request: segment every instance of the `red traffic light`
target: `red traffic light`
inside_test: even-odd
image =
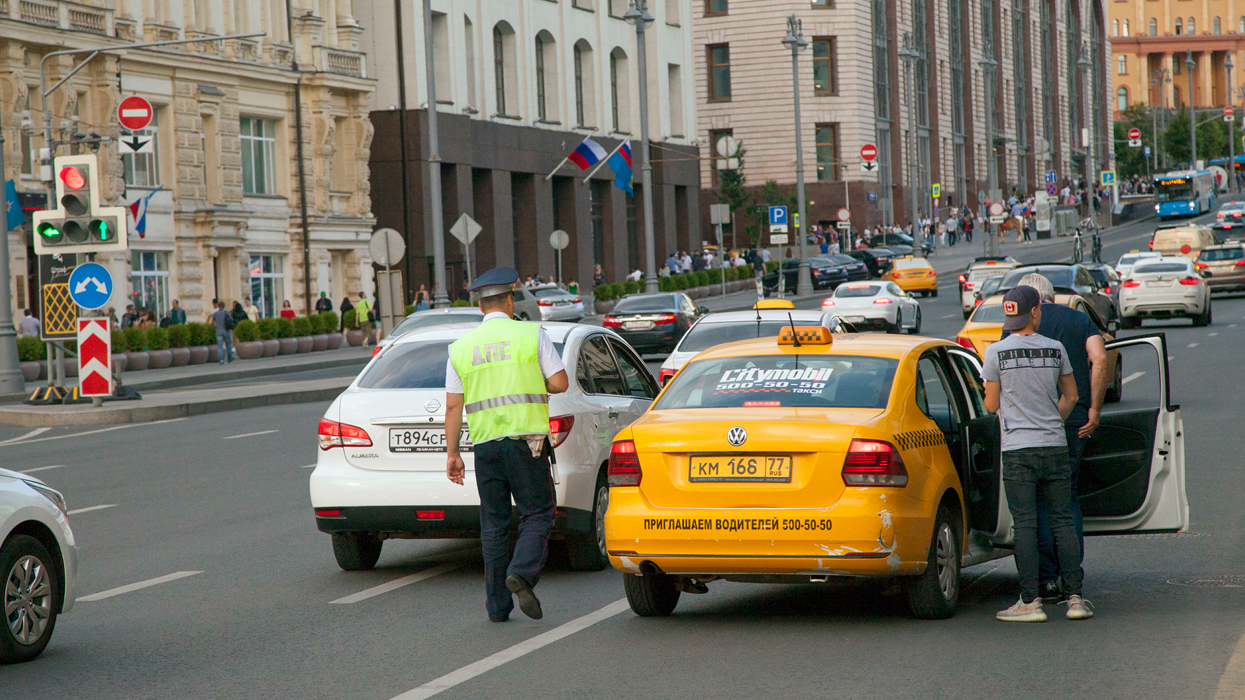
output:
[[[60,173],[60,177],[66,186],[73,190],[78,190],[82,188],[86,185],[85,177],[81,173],[76,167],[64,167]]]

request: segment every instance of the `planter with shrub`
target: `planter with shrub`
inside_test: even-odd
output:
[[[149,357],[146,347],[146,333],[139,327],[130,327],[121,331],[127,358],[126,371],[132,372],[146,370],[149,365]]]
[[[234,330],[234,347],[238,359],[258,359],[264,355],[264,345],[259,340],[259,331],[257,324],[248,320],[245,320],[237,324]]]
[[[44,344],[40,339],[31,337],[18,338],[18,349],[20,366],[25,382],[33,382],[39,380],[42,373],[46,373],[46,349]]]
[[[594,288],[592,292],[594,300],[594,311],[598,314],[605,314],[610,312],[613,308],[618,297],[618,292],[617,285],[613,284],[603,284]]]
[[[146,336],[150,369],[164,369],[170,367],[174,358],[169,347],[169,335],[166,329],[154,326],[146,331]]]
[[[323,351],[327,349],[328,339],[324,323],[324,319],[321,315],[318,314],[307,317],[311,335],[313,352]]]
[[[171,354],[171,367],[181,367],[190,363],[190,351],[188,347],[193,331],[188,324],[176,324],[168,327],[168,343]]]
[[[327,349],[334,350],[339,349],[344,340],[344,336],[339,331],[340,325],[338,315],[334,312],[326,312],[318,315],[323,325],[323,331],[327,338]]]
[[[290,320],[292,335],[296,342],[296,353],[301,354],[311,352],[313,348],[312,329],[312,322],[306,317],[297,317]]]
[[[258,332],[258,338],[263,346],[263,357],[276,357],[280,352],[280,344],[278,339],[280,331],[279,326],[276,322],[276,319],[269,318],[259,319],[256,325]]]
[[[122,331],[114,328],[110,333],[111,337],[111,358],[112,370],[114,373],[125,370],[128,364],[128,359],[125,341]]]
[[[297,353],[298,343],[294,330],[292,320],[284,318],[275,318],[277,329],[277,336],[279,344],[279,355],[291,355]]]
[[[195,365],[207,363],[210,353],[209,347],[216,346],[214,324],[208,323],[193,323],[186,326],[189,330],[188,347],[190,351],[190,359],[189,364]]]
[[[360,328],[358,323],[356,311],[352,309],[343,314],[342,318],[345,331],[345,339],[347,344],[353,347],[361,346],[364,338],[364,334]]]

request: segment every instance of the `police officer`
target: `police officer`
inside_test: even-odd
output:
[[[513,608],[512,594],[518,598],[520,609],[529,617],[540,620],[543,611],[533,590],[546,559],[548,538],[554,521],[555,497],[550,467],[548,394],[564,392],[569,386],[565,368],[553,344],[538,324],[514,320],[513,288],[519,277],[515,269],[502,267],[483,273],[468,289],[485,314],[481,325],[450,345],[446,374],[447,477],[456,484],[464,484],[464,466],[458,442],[465,408],[474,449],[476,483],[480,500],[481,543],[485,565],[486,607],[490,621],[505,622]],[[520,513],[518,539],[511,557],[508,546],[512,498]]]

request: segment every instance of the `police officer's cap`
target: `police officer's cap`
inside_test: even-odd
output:
[[[496,267],[480,275],[468,288],[474,299],[478,300],[511,292],[519,277],[518,273],[515,269],[508,267]]]

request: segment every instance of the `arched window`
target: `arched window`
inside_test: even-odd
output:
[[[1183,108],[1184,104],[1182,99],[1181,90],[1179,86],[1173,84],[1173,103],[1176,108]]]
[[[1130,36],[1130,30],[1129,19],[1123,20],[1122,32],[1122,36],[1126,37]]]
[[[1245,34],[1245,16],[1241,16],[1238,20],[1238,27],[1237,34]]]
[[[534,60],[536,72],[536,92],[538,119],[542,121],[559,122],[558,102],[557,59],[555,40],[549,32],[541,30],[535,38],[535,51]]]
[[[573,61],[576,126],[583,127],[592,126],[595,119],[593,89],[592,47],[585,41],[580,39],[573,47]]]
[[[1118,19],[1114,19],[1112,22],[1112,37],[1119,37],[1119,24],[1120,24]]]
[[[1149,29],[1149,35],[1153,37],[1157,35],[1157,19],[1153,17],[1149,19],[1148,31]]]
[[[613,131],[617,133],[627,133],[630,129],[629,118],[629,77],[630,73],[627,55],[622,48],[617,47],[610,53],[610,102]]]
[[[1219,16],[1215,16],[1213,19],[1213,34],[1217,35],[1221,34],[1221,22]]]
[[[1195,17],[1188,17],[1186,25],[1186,35],[1196,35]]]
[[[506,71],[503,33],[499,24],[493,28],[493,49],[495,92],[495,98],[497,114],[506,114]]]
[[[1129,105],[1128,91],[1126,87],[1120,87],[1117,91],[1117,98],[1116,96],[1117,103],[1116,108],[1118,112],[1123,112],[1127,110]]]
[[[1120,75],[1127,75],[1127,56],[1123,54],[1119,54],[1117,57],[1117,73]]]
[[[1179,36],[1183,34],[1183,20],[1178,16],[1175,20],[1175,29],[1174,33]]]

